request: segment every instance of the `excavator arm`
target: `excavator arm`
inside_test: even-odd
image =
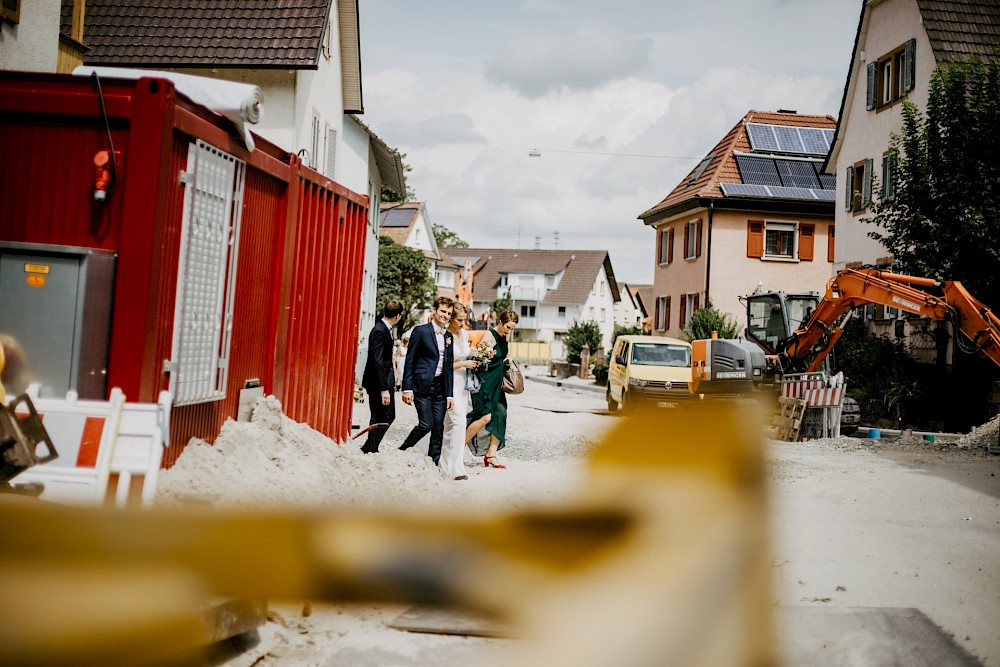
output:
[[[842,324],[853,309],[870,304],[879,304],[896,308],[937,321],[953,321],[957,330],[956,343],[963,351],[982,354],[1000,365],[1000,319],[974,297],[958,281],[942,281],[885,272],[874,269],[844,269],[828,281],[825,294],[814,311],[791,336],[780,343],[778,351],[783,367],[817,371],[843,332]]]

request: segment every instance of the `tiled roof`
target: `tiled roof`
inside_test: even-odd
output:
[[[604,266],[607,275],[612,297],[616,302],[620,298],[608,252],[601,250],[545,250],[525,249],[453,248],[448,251],[456,262],[464,262],[464,257],[471,257],[474,263],[474,301],[488,302],[495,301],[502,273],[555,274],[566,269],[557,289],[546,291],[545,299],[546,303],[575,305],[584,303],[592,291],[600,268]]]
[[[724,198],[720,183],[743,183],[733,152],[750,152],[751,148],[745,127],[746,123],[758,123],[791,126],[826,128],[832,129],[836,128],[836,121],[832,116],[802,115],[795,113],[780,113],[756,111],[751,110],[741,119],[705,157],[712,156],[713,159],[693,183],[688,183],[701,164],[695,166],[666,197],[653,207],[637,216],[644,220],[675,205],[691,200],[709,197]]]
[[[314,69],[318,63],[331,0],[86,0],[85,41],[91,49],[85,59],[86,64],[150,67],[232,67]]]
[[[653,285],[628,283],[621,286],[633,295],[633,299],[643,312],[645,314],[651,310],[652,306],[652,295]]]
[[[1000,4],[995,0],[917,0],[922,20],[937,61],[945,61],[963,57],[975,56],[1000,57]]]

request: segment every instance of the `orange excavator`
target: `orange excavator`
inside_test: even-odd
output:
[[[778,373],[821,371],[825,360],[843,332],[842,324],[854,309],[872,304],[894,308],[937,321],[952,321],[956,332],[955,343],[961,351],[971,354],[980,353],[1000,365],[1000,319],[974,297],[957,281],[941,281],[886,272],[875,269],[844,269],[829,280],[822,300],[805,295],[777,297],[776,293],[752,295],[746,298],[748,311],[748,336],[774,355]],[[759,325],[768,310],[768,320],[774,315],[782,316],[791,333],[776,340],[769,338],[769,323],[765,321],[762,332]],[[785,312],[779,313],[774,304]],[[810,310],[809,301],[815,304]],[[754,327],[755,315],[758,326]]]

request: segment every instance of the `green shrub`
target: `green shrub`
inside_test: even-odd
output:
[[[580,353],[584,345],[588,345],[592,354],[601,346],[602,338],[600,329],[596,321],[576,321],[569,329],[563,339],[563,343],[565,347],[567,361],[579,364],[581,360]]]
[[[697,309],[692,315],[687,326],[683,331],[680,337],[689,341],[706,339],[710,338],[713,331],[718,333],[718,338],[731,339],[739,338],[741,331],[740,325],[728,313],[724,313],[711,306]]]

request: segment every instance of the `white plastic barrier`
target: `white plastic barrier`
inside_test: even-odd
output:
[[[131,486],[141,479],[141,501],[148,504],[153,499],[164,447],[169,445],[170,392],[161,392],[156,403],[126,403],[124,394],[117,388],[112,389],[108,401],[78,400],[75,392],[69,392],[65,400],[37,398],[37,387],[29,387],[28,392],[58,454],[55,460],[27,469],[12,480],[14,486],[36,482],[45,486],[40,498],[52,501],[73,504],[89,504],[112,503],[121,506],[129,504]],[[113,499],[108,497],[109,481],[113,475],[117,481]]]
[[[124,395],[118,387],[112,390],[108,401],[78,400],[75,392],[69,392],[64,400],[37,398],[37,387],[30,387],[28,393],[58,454],[56,459],[24,471],[11,481],[14,486],[29,483],[39,483],[45,486],[40,498],[52,501],[74,504],[98,504],[103,502],[108,483],[113,452],[125,401]]]
[[[169,445],[169,429],[171,394],[163,390],[159,395],[157,403],[125,403],[111,462],[111,475],[117,475],[117,485],[115,493],[115,504],[121,506],[128,505],[132,483],[141,477],[141,502],[147,504],[152,502],[162,458],[163,449]]]

